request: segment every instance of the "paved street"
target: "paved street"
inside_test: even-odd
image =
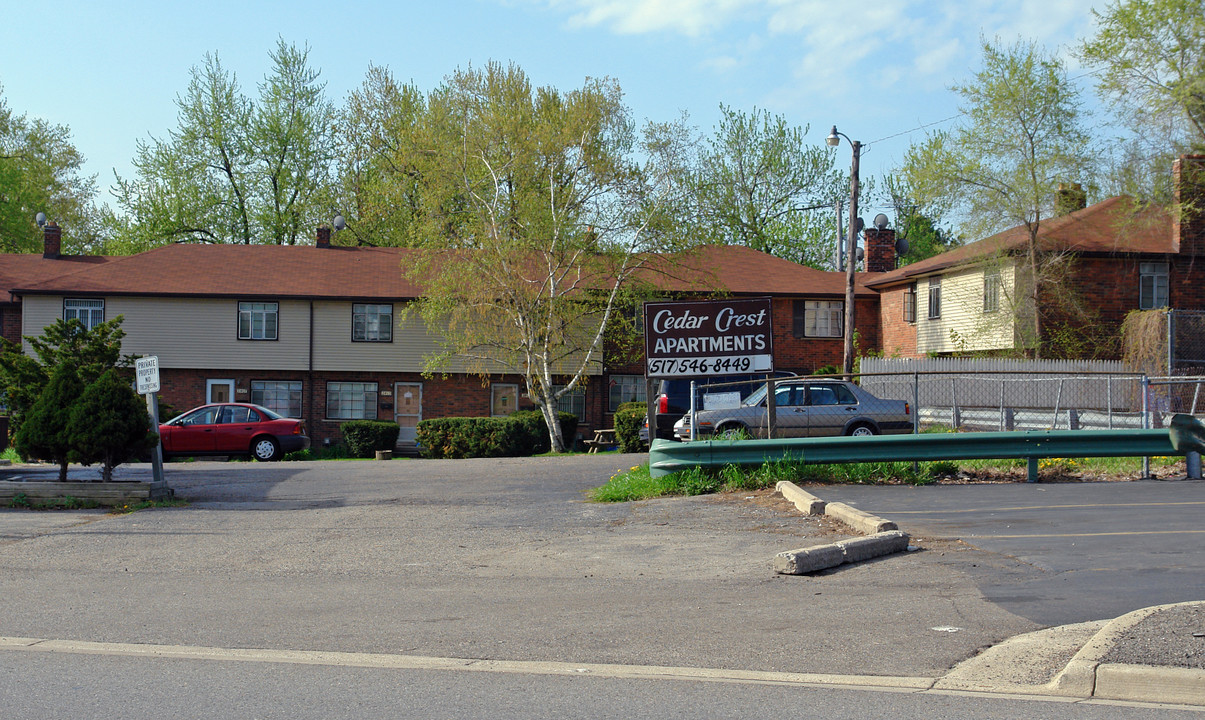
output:
[[[1158,603],[1180,591],[1201,600],[1200,590],[1181,576],[1200,572],[1200,536],[1190,522],[1202,499],[1200,482],[929,488],[813,487],[825,500],[843,499],[896,521],[922,539],[922,550],[806,577],[778,577],[769,568],[774,553],[845,537],[767,494],[661,500],[615,505],[586,503],[583,492],[642,457],[600,455],[568,458],[438,461],[172,464],[167,478],[190,505],[113,517],[100,512],[44,513],[0,510],[0,636],[95,643],[119,672],[172,682],[187,660],[122,659],[117,649],[126,645],[374,654],[406,658],[472,658],[495,661],[709,669],[736,672],[934,678],[989,644],[1048,625],[1047,616],[1087,619],[1121,601],[1093,602],[1100,585],[1141,588]],[[377,685],[380,670],[324,671],[261,665],[246,671],[212,659],[189,684],[202,694],[216,691],[226,673],[311,695],[311,683]],[[24,668],[55,667],[85,671],[99,661],[93,655],[0,651],[0,690],[16,688]],[[566,681],[517,674],[490,681],[475,675],[469,684],[545,694]],[[1122,519],[1132,527],[1176,529],[1177,536],[1126,536],[1126,550],[1106,550],[1097,533],[1114,531]],[[1019,519],[1050,515],[1063,532],[1090,537],[1091,553],[1076,551]],[[643,692],[614,679],[577,687],[594,699],[611,697],[619,709]],[[436,699],[452,679],[413,667],[396,671]],[[694,684],[641,682],[652,697],[694,696]],[[863,692],[829,690],[843,703],[876,716]],[[732,714],[740,715],[746,692],[726,683]],[[930,709],[927,700],[909,706],[918,718]],[[1097,710],[1075,717],[1122,717]],[[150,471],[138,467],[121,471],[129,478]],[[378,686],[375,702],[394,697]]]

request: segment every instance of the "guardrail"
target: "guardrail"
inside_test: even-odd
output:
[[[821,464],[828,463],[978,459],[1028,459],[1028,481],[1037,482],[1038,459],[1066,457],[1141,457],[1181,455],[1196,448],[1185,445],[1185,450],[1177,451],[1167,430],[1126,429],[1122,430],[1076,430],[955,433],[861,437],[831,437],[755,440],[717,440],[680,443],[666,440],[654,440],[650,448],[650,473],[654,478],[694,467],[722,467],[728,465],[759,465],[767,461],[790,460]]]

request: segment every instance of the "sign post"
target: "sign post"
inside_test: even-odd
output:
[[[149,356],[135,360],[137,392],[146,395],[148,411],[150,417],[152,430],[158,433],[159,424],[157,394],[160,389],[160,380],[157,356]],[[152,450],[153,482],[160,482],[164,481],[162,454],[162,444],[160,439]]]

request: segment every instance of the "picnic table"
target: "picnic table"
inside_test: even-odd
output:
[[[583,443],[589,448],[588,453],[592,454],[597,452],[601,448],[607,448],[616,445],[615,429],[595,429],[593,440],[584,440]]]

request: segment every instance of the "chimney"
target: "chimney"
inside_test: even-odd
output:
[[[1173,211],[1173,245],[1180,254],[1205,256],[1205,155],[1182,155],[1173,163],[1173,176],[1175,205]]]
[[[316,243],[316,247],[321,248],[329,248],[331,245],[331,228],[324,226],[320,226],[317,230]]]
[[[1086,194],[1080,183],[1060,183],[1056,194],[1055,209],[1055,217],[1061,217],[1086,208]]]
[[[61,241],[61,229],[55,222],[50,221],[43,227],[44,241],[44,252],[43,257],[46,259],[56,259],[60,257]]]
[[[870,227],[863,230],[866,251],[865,258],[865,271],[879,273],[893,271],[896,267],[895,230]]]

